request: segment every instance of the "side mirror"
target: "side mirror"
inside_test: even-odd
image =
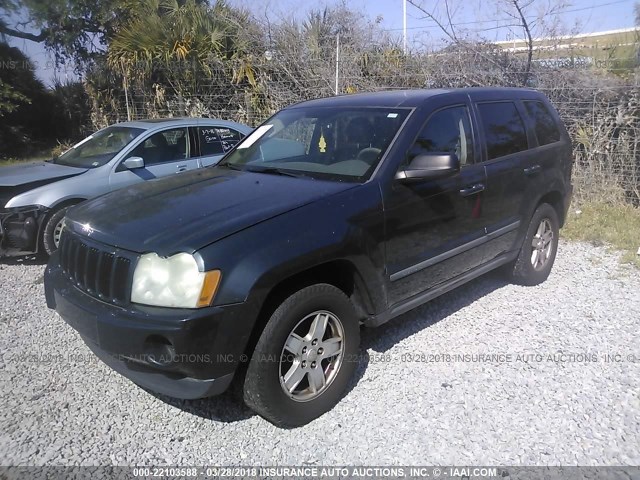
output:
[[[137,169],[145,167],[145,163],[143,159],[143,158],[135,156],[128,158],[122,162],[122,165],[128,169],[131,170]]]
[[[414,181],[438,179],[450,176],[460,171],[460,163],[457,155],[449,153],[429,153],[415,156],[406,168],[400,171],[396,174],[395,179],[405,183]]]

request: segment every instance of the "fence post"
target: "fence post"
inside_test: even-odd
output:
[[[128,89],[127,85],[126,72],[123,64],[123,86],[125,95],[125,99],[127,115],[127,121],[131,121],[131,114],[129,102]]]
[[[340,34],[338,33],[336,37],[336,60],[335,81],[335,95],[339,95],[339,65],[340,43]]]

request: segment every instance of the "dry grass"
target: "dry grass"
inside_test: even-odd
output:
[[[634,264],[640,268],[640,257],[637,253],[640,246],[640,209],[629,205],[617,204],[597,203],[593,202],[570,208],[565,226],[562,230],[562,235],[569,239],[585,241],[597,244],[605,244],[622,253],[621,262]]]

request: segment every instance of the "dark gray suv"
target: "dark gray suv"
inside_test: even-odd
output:
[[[554,263],[559,235],[571,197],[571,142],[555,110],[541,93],[532,90],[485,88],[458,90],[393,91],[314,100],[283,109],[250,134],[216,166],[138,185],[84,203],[69,211],[58,252],[51,257],[45,276],[47,303],[67,321],[102,360],[138,384],[173,397],[196,398],[219,394],[235,380],[249,407],[279,426],[303,425],[332,408],[343,394],[358,362],[360,326],[376,326],[500,266],[514,282],[532,286],[546,280]]]

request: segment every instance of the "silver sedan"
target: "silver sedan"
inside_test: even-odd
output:
[[[65,212],[71,206],[93,197],[137,183],[215,164],[253,129],[247,126],[227,121],[212,119],[183,118],[134,121],[112,125],[89,136],[58,157],[46,162],[0,167],[0,256],[19,255],[44,251],[49,254],[57,249]]]

